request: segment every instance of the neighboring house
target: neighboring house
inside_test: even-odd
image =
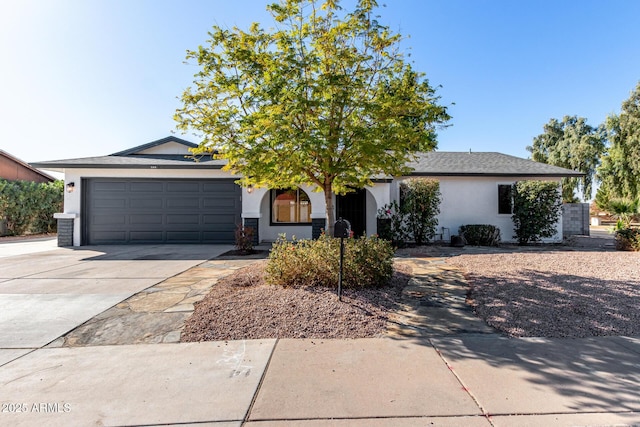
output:
[[[0,149],[0,179],[11,181],[21,180],[41,183],[54,181],[56,179],[4,151]]]
[[[221,169],[226,161],[202,157],[197,162],[190,158],[189,149],[197,145],[173,136],[107,156],[42,162],[33,165],[65,173],[65,213],[56,217],[71,223],[73,245],[148,243],[233,243],[235,227],[242,223],[257,230],[256,241],[273,241],[282,233],[299,238],[317,237],[325,226],[325,206],[323,194],[306,185],[297,190],[283,190],[260,188],[242,188],[233,182],[239,178]],[[550,180],[559,183],[562,177],[582,175],[578,172],[497,153],[472,153],[430,152],[420,154],[411,165],[414,171],[411,176],[433,177],[439,180],[442,195],[438,231],[446,239],[463,224],[493,224],[501,229],[503,240],[512,241],[513,227],[509,203],[505,203],[505,189],[517,180],[530,179]],[[377,210],[398,197],[399,182],[410,177],[375,179],[372,186],[347,195],[336,197],[336,216],[350,220],[354,233],[377,233]],[[551,241],[562,240],[562,224],[560,220],[557,234]]]

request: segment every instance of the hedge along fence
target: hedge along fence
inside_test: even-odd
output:
[[[64,182],[59,180],[49,183],[38,183],[27,181],[14,181],[0,180],[0,220],[6,220],[7,235],[17,235],[56,232],[56,221],[53,217],[54,213],[62,211],[64,192]]]

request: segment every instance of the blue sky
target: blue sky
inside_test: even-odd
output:
[[[184,64],[186,50],[205,43],[212,25],[244,28],[256,20],[268,28],[273,24],[262,0],[18,0],[4,3],[0,10],[0,122],[2,126],[0,148],[28,162],[110,154],[168,136],[176,127],[172,118],[184,89],[191,84],[198,67]],[[451,104],[452,126],[439,132],[439,151],[497,151],[528,158],[526,147],[550,119],[572,114],[587,117],[589,125],[599,125],[609,114],[616,113],[640,80],[640,0],[567,1],[469,0],[380,0],[380,21],[409,38],[402,42],[417,70],[424,71],[432,84],[441,86],[442,103]],[[182,137],[198,142],[189,135]]]

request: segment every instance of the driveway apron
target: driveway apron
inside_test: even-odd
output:
[[[31,349],[43,347],[93,317],[135,294],[222,253],[229,250],[231,246],[207,245],[179,245],[119,246],[84,247],[79,249],[62,248],[22,254],[18,244],[15,256],[5,256],[0,259],[0,349]]]

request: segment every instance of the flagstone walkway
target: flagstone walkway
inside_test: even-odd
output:
[[[51,347],[68,346],[66,347],[126,344],[178,343],[186,319],[192,314],[196,302],[202,300],[208,293],[211,287],[221,278],[256,261],[256,259],[214,259],[203,263],[142,291],[100,314],[69,333],[61,340],[52,344]]]
[[[391,317],[392,322],[388,330],[388,336],[393,337],[439,337],[466,334],[498,334],[496,330],[487,325],[474,314],[471,306],[466,303],[467,294],[469,286],[461,271],[454,266],[447,264],[444,257],[431,257],[429,258],[396,258],[396,262],[408,265],[413,269],[413,275],[402,294],[401,309]]]
[[[184,322],[193,313],[195,303],[203,299],[219,279],[253,263],[257,259],[214,259],[201,264],[142,291],[93,318],[50,345],[49,347],[66,347],[131,344],[179,343]],[[466,334],[493,334],[498,333],[475,316],[471,307],[466,302],[468,283],[459,269],[446,263],[446,257],[412,258],[398,257],[395,262],[406,264],[412,268],[413,276],[403,291],[399,312],[392,314],[387,336],[394,338],[410,337],[414,338],[437,337]]]

